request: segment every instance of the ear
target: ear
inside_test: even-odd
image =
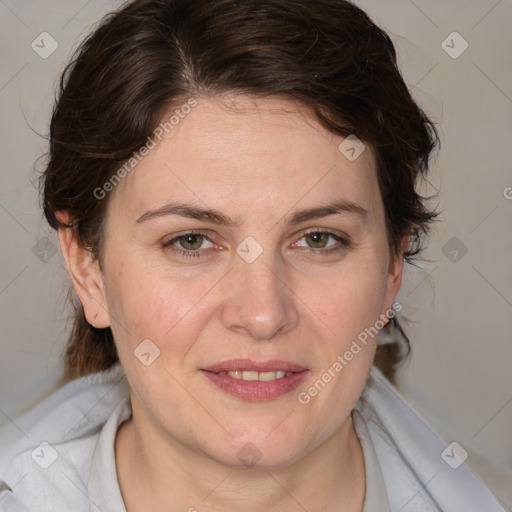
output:
[[[58,229],[60,247],[76,293],[80,300],[88,323],[98,328],[105,328],[110,326],[110,319],[105,295],[102,275],[98,260],[94,261],[92,252],[82,247],[79,242],[72,227],[63,227]],[[57,214],[58,220],[66,225],[70,223],[69,213],[60,210]]]
[[[408,230],[401,239],[399,254],[397,255],[392,255],[388,270],[385,297],[383,304],[383,309],[381,312],[384,316],[386,312],[390,310],[402,284],[402,279],[404,264],[404,260],[403,256],[408,246],[410,236],[410,232]]]

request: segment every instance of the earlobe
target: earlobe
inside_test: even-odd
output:
[[[59,241],[62,253],[76,293],[82,304],[86,318],[88,323],[98,328],[110,327],[110,319],[104,289],[102,274],[97,260],[95,260],[91,251],[81,246],[72,227],[63,227],[58,230]],[[57,216],[60,221],[65,224],[69,224],[69,215],[65,212],[58,212]]]

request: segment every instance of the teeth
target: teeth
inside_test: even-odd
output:
[[[292,374],[294,372],[276,371],[263,372],[249,371],[231,371],[227,372],[223,371],[218,373],[221,375],[228,375],[236,379],[250,381],[269,381],[279,379]]]
[[[244,380],[251,380],[253,381],[258,380],[258,372],[252,371],[242,371],[241,374],[241,379]],[[241,372],[235,372],[238,374]]]
[[[278,379],[284,377],[285,372],[281,371],[277,371],[275,372],[272,371],[268,372],[260,372],[258,376],[258,380],[263,381],[268,381]]]

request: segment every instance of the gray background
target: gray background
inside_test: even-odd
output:
[[[469,452],[467,462],[505,503],[512,508],[512,270],[512,175],[510,162],[512,105],[512,0],[414,0],[356,1],[389,33],[399,52],[403,74],[415,97],[439,127],[443,146],[424,191],[427,195],[440,190],[440,208],[444,211],[424,256],[430,260],[416,268],[408,267],[399,297],[411,322],[405,326],[412,341],[412,361],[398,372],[398,388],[449,444],[455,440]],[[58,77],[75,47],[104,13],[120,5],[121,1],[0,0],[0,93],[1,121],[0,226],[2,245],[0,261],[0,425],[31,406],[60,385],[61,357],[70,309],[65,302],[68,279],[60,253],[54,253],[58,239],[43,221],[39,207],[34,163],[48,148],[45,140]],[[40,33],[48,32],[59,47],[44,59],[30,46],[34,40],[40,53],[49,52],[51,41]],[[458,56],[467,41],[468,49]]]

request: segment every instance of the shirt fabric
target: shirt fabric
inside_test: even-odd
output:
[[[110,370],[73,380],[57,390],[25,414],[11,421],[0,429],[0,512],[126,512],[116,474],[114,446],[117,429],[131,414],[128,385],[122,369],[118,363]],[[367,383],[351,414],[355,430],[361,444],[365,467],[366,488],[363,512],[507,512],[486,486],[463,462],[458,450],[441,439],[382,374],[377,367],[372,366]]]

